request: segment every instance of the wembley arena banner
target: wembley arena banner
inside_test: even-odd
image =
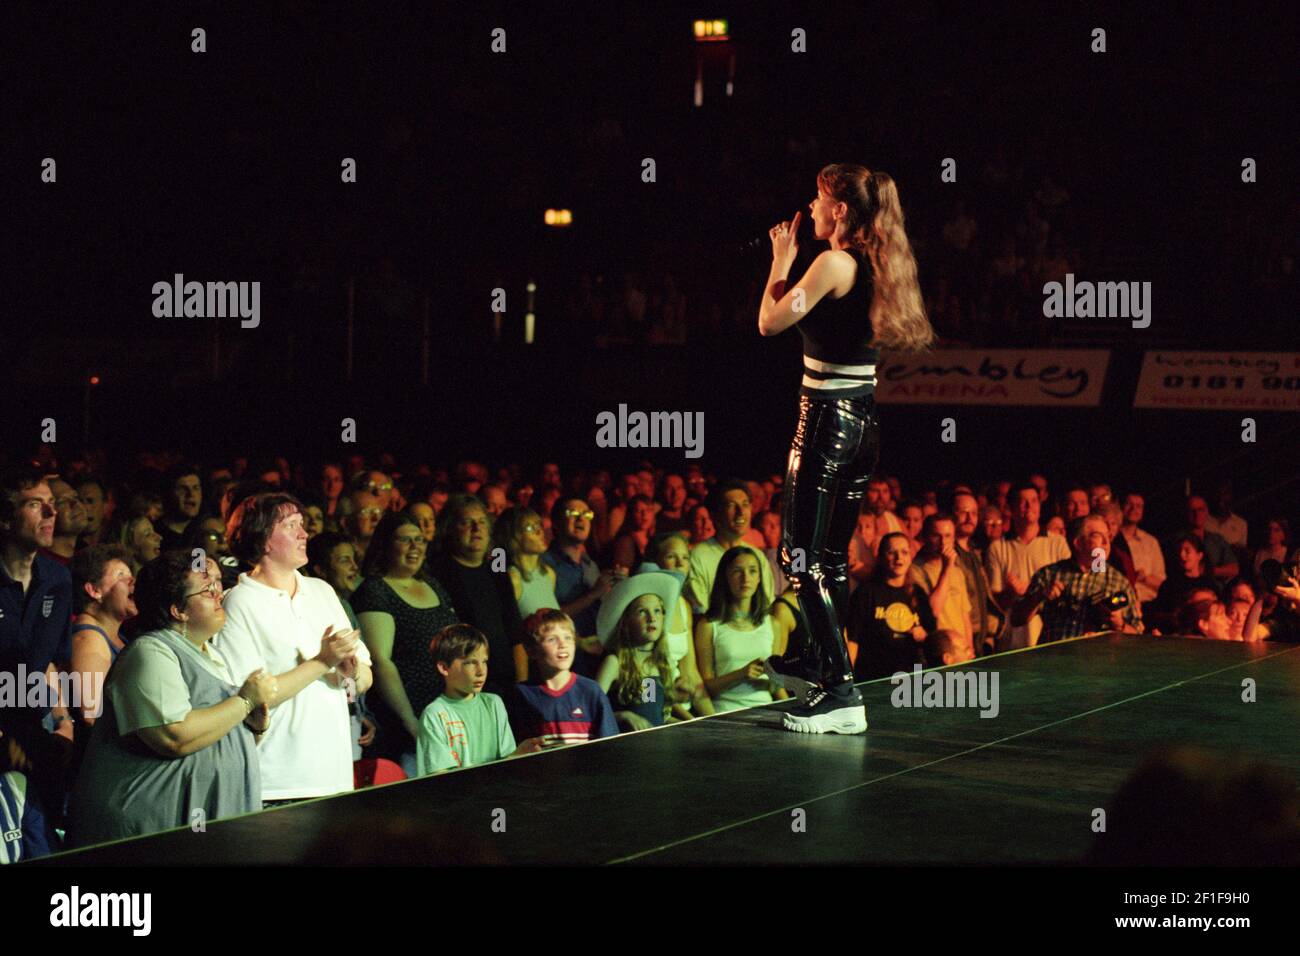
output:
[[[1134,407],[1182,410],[1227,410],[1300,411],[1300,353],[1243,352],[1146,351],[1134,401]]]
[[[1020,406],[1094,407],[1099,406],[1110,355],[1109,350],[1067,350],[961,349],[916,353],[883,353],[877,372],[876,397],[879,403],[914,404],[963,404]]]

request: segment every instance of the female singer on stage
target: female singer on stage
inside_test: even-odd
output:
[[[799,596],[812,646],[805,651],[805,676],[815,684],[801,704],[783,716],[785,729],[811,733],[862,733],[867,727],[864,702],[853,684],[852,664],[840,627],[848,608],[847,548],[859,517],[860,503],[879,456],[879,426],[873,397],[878,350],[917,351],[928,349],[935,337],[925,312],[896,185],[890,176],[855,164],[832,164],[817,176],[818,196],[810,205],[816,239],[829,241],[829,249],[818,254],[799,283],[789,288],[788,276],[797,252],[796,239],[801,213],[771,229],[773,264],[759,312],[759,331],[768,337],[797,324],[803,339],[804,366],[797,427],[789,454],[783,500],[782,568]]]

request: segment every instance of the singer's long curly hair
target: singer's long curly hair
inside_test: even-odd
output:
[[[904,218],[896,184],[887,173],[871,171],[860,164],[831,164],[821,170],[817,178],[818,187],[834,200],[845,203],[848,209],[845,219],[847,242],[864,253],[873,267],[874,291],[870,312],[874,346],[895,351],[924,351],[931,347],[935,339],[935,332],[927,317],[919,286],[917,264],[904,228]]]

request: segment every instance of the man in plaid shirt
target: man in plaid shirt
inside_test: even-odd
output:
[[[1130,583],[1120,570],[1109,563],[1110,545],[1108,526],[1103,516],[1093,514],[1073,519],[1069,526],[1072,554],[1070,558],[1044,566],[1035,573],[1026,592],[1013,608],[1012,624],[1022,626],[1040,607],[1044,626],[1040,644],[1104,630],[1143,633],[1140,605]],[[1100,604],[1106,599],[1121,592],[1127,596],[1128,607],[1108,613]],[[1099,547],[1105,560],[1099,570],[1093,571],[1094,558],[1093,551]]]

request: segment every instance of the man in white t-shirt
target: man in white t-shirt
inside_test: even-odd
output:
[[[767,557],[762,551],[743,540],[750,527],[751,507],[748,490],[742,482],[732,481],[718,487],[711,493],[709,505],[715,530],[715,537],[697,543],[691,550],[687,580],[683,592],[696,614],[702,614],[708,609],[718,565],[726,551],[732,547],[741,546],[750,548],[758,558],[762,585],[769,603],[775,600],[773,571]]]
[[[1130,492],[1123,498],[1123,520],[1121,531],[1127,542],[1137,574],[1135,591],[1140,603],[1145,604],[1154,600],[1159,588],[1166,578],[1166,566],[1158,538],[1138,527],[1144,516],[1144,497],[1136,492]]]
[[[366,691],[372,682],[369,653],[352,628],[338,596],[327,581],[303,576],[297,569],[307,564],[307,536],[296,499],[281,493],[251,495],[230,514],[227,537],[236,556],[254,566],[224,598],[226,623],[214,642],[235,673],[250,673],[262,667],[277,678],[280,689],[273,707],[270,731],[259,746],[264,804],[329,795],[353,789],[351,733],[348,700]]]
[[[994,602],[1007,614],[1027,590],[1032,576],[1042,567],[1070,557],[1069,545],[1064,538],[1056,535],[1041,534],[1040,518],[1041,502],[1037,488],[1028,482],[1013,486],[1007,497],[1012,511],[1012,532],[990,543],[985,556],[985,565]],[[1011,628],[1008,648],[1000,646],[996,650],[1035,645],[1042,628],[1042,618],[1035,614],[1026,625]]]

